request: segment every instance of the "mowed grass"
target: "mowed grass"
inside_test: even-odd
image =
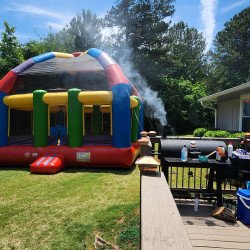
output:
[[[28,169],[0,168],[0,249],[93,249],[94,238],[96,234],[108,241],[116,244],[123,249],[139,249],[139,229],[140,219],[139,210],[140,206],[139,171],[137,170],[130,171],[122,169],[69,169],[56,175],[33,175],[29,173]]]

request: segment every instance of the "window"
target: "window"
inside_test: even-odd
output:
[[[245,132],[250,131],[250,99],[245,99],[247,100],[243,100],[242,107],[242,131]]]

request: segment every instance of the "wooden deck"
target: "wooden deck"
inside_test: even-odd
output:
[[[223,249],[250,249],[250,227],[238,222],[234,224],[216,219],[210,216],[213,209],[212,204],[200,201],[199,212],[193,212],[193,202],[189,200],[174,200],[163,173],[156,176],[141,175],[141,250],[189,249],[195,249],[199,250],[208,249],[214,250]]]
[[[199,212],[193,212],[193,203],[189,201],[180,201],[176,200],[177,205],[179,209],[184,224],[189,237],[194,248],[198,250],[207,249],[215,250],[218,249],[250,249],[250,227],[245,225],[238,221],[236,224],[219,220],[212,217],[210,215],[214,207],[211,204],[204,202],[199,206]]]
[[[158,176],[141,175],[141,250],[163,250],[170,249],[179,250],[183,249],[187,250],[189,249],[193,249],[191,242],[186,231],[178,210],[174,200],[163,173],[156,175]]]

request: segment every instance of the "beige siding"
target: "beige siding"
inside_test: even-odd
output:
[[[240,106],[240,100],[239,98],[235,98],[230,100],[224,101],[219,101],[217,105],[217,128],[220,129],[234,131],[238,131],[239,129]]]

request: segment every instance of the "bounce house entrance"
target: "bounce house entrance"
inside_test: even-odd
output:
[[[50,137],[56,138],[54,139],[58,141],[58,145],[66,145],[67,143],[67,108],[64,104],[64,106],[55,106],[49,107],[49,121],[50,133]]]

